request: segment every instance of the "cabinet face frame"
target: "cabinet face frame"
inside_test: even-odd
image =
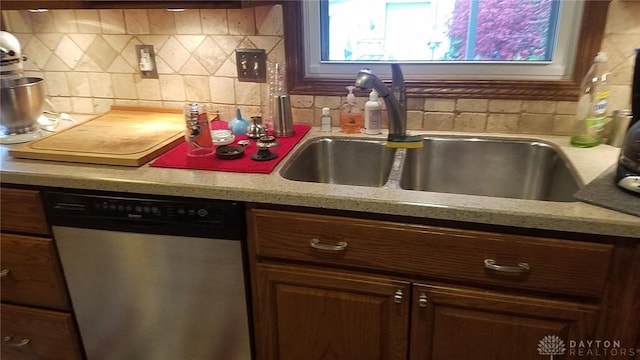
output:
[[[83,359],[83,349],[73,316],[62,270],[44,209],[41,190],[12,187],[2,184],[1,213],[2,230],[0,242],[0,253],[3,272],[1,324],[2,336],[1,353],[3,358],[12,359],[22,359],[79,360]]]
[[[339,260],[343,255],[308,258],[307,250],[287,244],[286,248],[273,244],[272,231],[280,226],[273,219],[284,215],[283,224],[287,224],[288,237],[291,241],[304,240],[309,245],[308,239],[302,239],[290,223],[294,216],[338,218],[356,223],[374,221],[365,214],[258,204],[248,204],[247,209],[249,255],[256,316],[270,321],[270,314],[259,307],[256,288],[264,285],[255,280],[255,267],[267,264],[296,264],[297,268],[331,269],[337,273],[355,271],[373,271],[380,276],[392,274],[401,280],[409,279],[416,284],[424,283],[431,287],[445,289],[453,289],[455,295],[461,290],[481,300],[478,311],[494,311],[515,301],[525,302],[519,306],[535,315],[537,311],[567,329],[566,333],[575,338],[582,336],[586,339],[621,339],[623,344],[640,344],[640,281],[640,244],[637,239],[593,236],[584,237],[580,234],[543,232],[536,235],[544,243],[579,244],[587,244],[586,248],[600,249],[610,254],[598,260],[604,264],[589,262],[589,266],[601,266],[605,280],[604,289],[596,291],[597,296],[576,295],[572,296],[547,295],[535,292],[518,291],[514,288],[500,288],[488,287],[494,291],[482,291],[483,286],[469,282],[451,282],[443,278],[413,276],[405,272],[390,272],[383,269],[355,268]],[[469,227],[417,220],[412,222],[402,217],[376,217],[375,221],[389,222],[414,226],[434,226],[457,231],[487,231],[473,227]],[[414,311],[419,305],[420,295],[416,287],[412,287],[411,316],[415,316]],[[419,349],[415,356],[406,359],[415,360],[427,360],[428,349]],[[260,226],[255,214],[266,214],[268,229]],[[505,231],[507,237],[523,235],[527,238],[534,235],[524,231],[515,232]],[[337,225],[330,221],[324,225],[324,233],[334,231]],[[327,241],[328,245],[344,239],[347,235],[343,234]],[[273,253],[266,255],[260,246],[268,246]],[[537,342],[531,350],[538,360]],[[415,345],[413,341],[418,335],[411,333],[410,347]],[[502,234],[499,229],[490,227],[489,232]],[[268,354],[268,359],[276,359],[278,355]],[[461,296],[450,296],[453,303]],[[314,231],[306,225],[303,232]],[[417,325],[417,321],[412,319],[412,325]],[[563,266],[564,261],[557,266]]]
[[[257,358],[265,360],[321,360],[329,353],[335,358],[357,360],[404,360],[407,356],[409,320],[410,287],[408,283],[384,278],[286,266],[259,264],[256,268],[258,286],[254,304],[257,309],[255,319]],[[321,329],[315,321],[336,326],[335,329]],[[283,314],[284,309],[292,313]]]

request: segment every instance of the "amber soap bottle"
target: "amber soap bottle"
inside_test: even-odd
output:
[[[360,133],[363,126],[363,117],[362,113],[358,107],[356,103],[355,96],[353,93],[355,86],[346,86],[349,91],[346,102],[343,105],[341,109],[340,120],[341,131],[344,133],[351,134]]]

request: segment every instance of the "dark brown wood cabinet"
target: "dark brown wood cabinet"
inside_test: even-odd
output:
[[[2,303],[1,307],[2,315],[2,358],[8,360],[35,359],[58,360],[78,360],[82,359],[78,340],[78,336],[72,316],[68,313],[28,307],[11,305]]]
[[[62,310],[68,310],[70,306],[61,269],[59,265],[57,253],[52,239],[12,234],[3,232],[0,241],[0,253],[2,268],[6,273],[2,279],[2,301]]]
[[[548,300],[532,297],[510,295],[492,292],[429,285],[415,284],[413,293],[411,325],[411,351],[410,360],[486,359],[499,360],[540,360],[540,355],[537,350],[539,342],[546,336],[557,335],[562,339],[592,339],[595,333],[598,313],[598,306],[562,301]]]
[[[565,340],[567,352],[570,340],[586,340],[614,336],[623,340],[632,335],[634,344],[637,329],[619,329],[607,316],[615,322],[618,316],[607,312],[619,311],[635,321],[639,318],[633,294],[617,298],[609,293],[625,290],[611,283],[612,277],[634,281],[634,274],[621,276],[621,253],[613,243],[595,237],[590,241],[454,228],[406,222],[368,219],[366,214],[320,214],[308,209],[301,212],[265,205],[253,205],[248,209],[249,251],[252,279],[256,350],[259,360],[292,359],[385,359],[444,360],[457,359],[532,360],[541,358],[538,347],[543,338],[553,335]]]
[[[0,226],[2,231],[15,232],[19,232],[46,236],[50,236],[50,230],[45,217],[44,208],[40,196],[40,192],[32,190],[2,187],[0,191],[0,198],[2,207],[0,209]]]
[[[273,4],[277,2],[273,0],[60,0],[2,0],[2,10],[19,10],[40,9],[44,8],[51,9],[100,9],[119,8],[123,9],[146,8],[166,9],[167,8],[203,8],[226,9],[234,9],[252,7]]]
[[[45,215],[39,190],[13,188],[2,186],[0,198],[1,227],[0,250],[1,282],[1,351],[2,359],[11,360],[29,359],[66,360],[83,359],[79,336],[72,316],[70,303],[57,253]]]
[[[612,245],[485,232],[440,227],[424,226],[393,222],[256,209],[251,214],[257,239],[256,246],[257,255],[261,257],[301,261],[316,264],[367,270],[397,272],[413,275],[429,276],[442,280],[462,281],[495,286],[590,296],[601,296],[612,254]],[[494,260],[497,267],[516,266],[520,263],[527,263],[532,270],[519,272],[506,272],[487,268],[485,260]],[[343,250],[323,251],[317,247],[329,247],[341,242],[348,245]],[[319,242],[315,247],[309,244],[313,238]]]

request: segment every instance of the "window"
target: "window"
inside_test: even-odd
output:
[[[528,52],[518,51],[501,54],[486,50],[481,27],[476,26],[466,30],[467,35],[475,33],[476,39],[472,45],[463,38],[464,51],[475,55],[461,57],[452,51],[452,38],[447,18],[456,2],[466,1],[470,7],[479,6],[475,11],[478,19],[487,19],[481,4],[487,0],[306,0],[283,2],[289,87],[292,93],[342,95],[344,86],[349,85],[358,69],[366,66],[382,77],[389,77],[388,61],[401,62],[407,83],[409,96],[514,98],[527,99],[575,100],[578,89],[577,80],[584,75],[594,55],[600,48],[609,1],[522,0],[517,3],[531,2],[546,6],[541,10],[545,15],[528,21],[546,23],[546,29],[535,35],[538,46]],[[331,20],[333,6],[345,6],[348,1],[360,2],[359,8],[367,8],[366,21],[358,26],[371,29],[357,36],[340,35],[340,27],[331,28],[330,21],[338,21],[338,16]],[[418,35],[399,36],[389,29],[394,24],[413,24],[419,18],[432,18],[431,24],[440,24],[440,29]],[[394,46],[406,41],[424,44],[418,52],[417,47]],[[360,18],[355,10],[345,11],[343,7],[340,13],[346,13],[350,19]],[[345,39],[359,41],[357,53],[351,42],[351,48],[345,45]],[[475,47],[485,53],[469,51]],[[457,44],[457,50],[463,49],[462,44]],[[513,10],[512,14],[518,14],[522,10]],[[473,23],[468,19],[460,23]],[[381,4],[376,9],[372,4]]]
[[[307,47],[306,69],[309,74],[320,76],[352,76],[364,63],[378,74],[388,76],[390,72],[387,62],[392,61],[403,63],[402,70],[408,78],[544,79],[555,80],[568,78],[571,74],[583,1],[531,0],[506,1],[494,0],[315,0],[304,2],[304,31],[309,44],[320,43],[321,47]],[[530,21],[534,26],[521,26]],[[507,31],[513,37],[508,40]]]
[[[578,26],[573,26],[580,16],[572,16],[581,10],[579,2],[565,3],[561,11],[561,2],[557,0],[516,1],[512,0],[346,0],[324,0],[319,2],[321,40],[321,61],[442,61],[543,62],[552,60],[560,14],[564,15],[562,22],[568,29],[562,32],[572,35],[559,40],[571,37],[575,41]]]

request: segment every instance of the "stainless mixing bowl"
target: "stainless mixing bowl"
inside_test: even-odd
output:
[[[4,135],[25,133],[33,131],[38,128],[37,120],[42,115],[45,95],[44,86],[44,79],[36,77],[23,77],[16,79],[4,79],[0,80],[0,91],[1,95],[0,102],[1,115],[0,122],[0,130]]]

